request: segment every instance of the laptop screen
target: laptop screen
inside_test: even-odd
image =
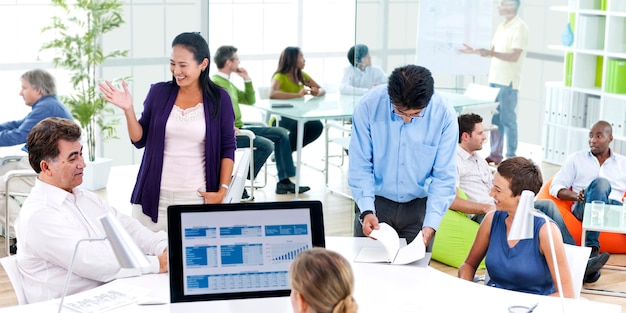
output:
[[[288,271],[291,261],[301,252],[314,246],[325,247],[322,208],[321,201],[295,201],[289,202],[220,204],[210,205],[177,205],[168,207],[168,221],[170,296],[172,303],[178,302],[285,296],[290,294]]]

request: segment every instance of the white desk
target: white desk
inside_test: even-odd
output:
[[[560,298],[527,294],[498,289],[459,279],[429,267],[420,267],[413,265],[404,266],[383,264],[352,263],[356,281],[355,296],[361,313],[375,312],[507,312],[510,305],[531,306],[538,303],[535,313],[550,312],[561,312]],[[183,313],[194,312],[255,312],[292,313],[290,297],[184,303],[146,306],[128,305],[110,312],[179,312]],[[118,280],[109,284],[131,284],[152,289],[151,296],[157,296],[169,300],[168,274],[158,274]],[[379,244],[369,238],[340,237],[327,237],[327,247],[340,253],[352,261],[362,246]],[[565,299],[566,312],[590,312],[617,313],[622,311],[621,307],[617,305],[584,300]],[[13,307],[5,309],[15,312],[57,312],[58,301],[53,300],[42,303]]]
[[[297,121],[297,159],[295,163],[296,167],[295,196],[297,199],[300,183],[301,162],[304,131],[304,123],[311,120],[330,119],[339,119],[348,118],[352,116],[354,109],[362,96],[350,95],[328,94],[321,97],[316,97],[306,96],[301,98],[280,100],[274,99],[267,99],[259,100],[255,105],[255,107],[271,114],[287,117]],[[457,112],[461,111],[463,107],[488,103],[493,103],[488,101],[470,98],[461,94],[437,91],[449,103],[454,107]],[[273,108],[272,103],[288,103],[294,106],[290,108]]]

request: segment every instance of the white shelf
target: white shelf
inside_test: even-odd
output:
[[[600,9],[602,0],[562,0],[567,5],[550,7],[552,11],[569,13],[568,22],[573,21],[574,42],[571,47],[558,44],[548,45],[549,49],[562,52],[565,57],[563,81],[546,82],[546,100],[543,131],[543,144],[544,160],[551,163],[562,164],[567,156],[579,150],[588,148],[587,142],[589,128],[599,120],[605,120],[612,124],[614,139],[612,148],[621,154],[626,154],[626,92],[619,84],[617,90],[625,92],[624,94],[613,93],[614,89],[610,88],[613,79],[609,78],[609,64],[620,64],[619,60],[626,60],[626,0],[606,0],[606,11]],[[610,68],[624,69],[618,65]]]

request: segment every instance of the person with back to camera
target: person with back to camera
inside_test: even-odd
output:
[[[347,57],[351,65],[345,68],[343,78],[340,87],[340,92],[343,94],[362,95],[363,94],[376,85],[387,83],[388,79],[387,76],[382,69],[372,64],[371,58],[368,47],[363,44],[357,44],[349,49]]]
[[[288,131],[281,127],[271,127],[248,125],[244,125],[239,104],[245,104],[254,105],[256,101],[255,91],[250,77],[246,69],[239,66],[240,62],[237,50],[234,46],[220,46],[216,52],[213,59],[219,71],[212,76],[212,80],[218,85],[227,90],[231,98],[235,114],[235,128],[251,130],[256,136],[253,141],[254,149],[254,170],[253,177],[256,177],[269,155],[274,151],[279,181],[276,186],[276,194],[295,193],[295,185],[289,178],[296,175],[296,170],[293,160]],[[240,90],[231,82],[230,78],[233,73],[244,79],[245,90]],[[237,136],[237,148],[249,147],[250,143],[248,137],[242,136]],[[307,186],[299,186],[299,194],[311,189]],[[248,194],[244,190],[244,195]]]
[[[42,120],[48,117],[57,117],[73,119],[71,113],[56,97],[56,87],[54,77],[47,71],[40,69],[35,69],[23,73],[21,77],[21,89],[20,93],[26,105],[31,107],[31,111],[23,119],[5,122],[0,124],[0,146],[7,146],[20,145],[26,142],[27,136],[32,127]],[[11,192],[18,194],[27,194],[34,185],[34,178],[17,177],[11,180]],[[16,197],[9,196],[9,230],[7,236],[14,239],[15,233],[13,228],[14,222],[20,211],[20,204]],[[8,171],[16,169],[20,170],[31,169],[27,156],[23,156],[18,162],[8,162],[0,166],[0,175],[5,175]],[[5,191],[6,187],[5,183],[0,183],[0,223],[5,224]],[[15,240],[10,247],[10,253],[17,253]],[[28,152],[25,145],[22,150]]]
[[[477,268],[482,259],[486,257],[485,262],[490,278],[487,285],[510,290],[542,295],[563,296],[567,298],[574,298],[573,284],[561,233],[555,222],[550,222],[547,227],[544,218],[533,216],[533,238],[521,240],[507,240],[508,236],[523,190],[530,190],[536,194],[540,189],[543,183],[540,169],[531,160],[520,157],[513,157],[503,161],[497,168],[490,194],[494,199],[497,210],[487,213],[480,226],[473,245],[465,261],[458,269],[458,276],[463,279],[473,280]],[[556,259],[558,263],[559,274],[555,269],[548,231],[552,232]],[[558,290],[557,275],[559,275],[563,290]]]
[[[354,276],[349,262],[342,256],[336,252],[322,248],[312,248],[299,254],[292,263],[289,272],[291,289],[291,300],[294,313],[319,313],[323,312],[342,313],[357,313],[358,306],[353,296],[354,282]]]
[[[490,49],[482,48],[476,49],[465,44],[459,52],[469,54],[477,54],[491,59],[488,81],[490,86],[500,89],[496,100],[498,104],[497,111],[492,118],[492,124],[497,126],[497,129],[491,131],[490,141],[491,147],[491,154],[485,159],[489,163],[499,164],[503,158],[504,136],[506,136],[507,146],[506,157],[512,157],[516,155],[518,143],[518,129],[516,109],[518,101],[518,93],[520,85],[523,64],[528,48],[528,26],[518,15],[521,0],[501,0],[498,6],[498,12],[504,19],[498,26],[492,40],[492,45]]]
[[[154,273],[163,273],[168,271],[167,234],[162,231],[156,233],[147,228],[134,218],[120,212],[103,201],[99,195],[78,187],[82,182],[84,169],[86,165],[82,155],[83,147],[80,141],[81,129],[76,123],[68,119],[54,117],[45,119],[33,127],[28,136],[29,163],[38,175],[35,185],[26,200],[16,223],[16,232],[20,240],[17,244],[20,252],[17,256],[17,264],[20,273],[27,302],[32,303],[61,297],[73,254],[76,254],[69,283],[68,295],[94,288],[114,279]],[[145,268],[125,269],[121,267],[109,242],[105,241],[82,242],[75,252],[76,243],[81,239],[102,237],[106,235],[100,218],[107,214],[112,215],[147,256],[150,265]]]
[[[154,231],[167,230],[167,209],[169,205],[186,204],[221,203],[229,186],[234,164],[234,154],[236,147],[234,127],[234,113],[230,98],[226,91],[211,81],[209,73],[210,55],[207,41],[198,33],[185,32],[176,36],[172,43],[172,52],[170,62],[172,81],[153,84],[144,102],[144,110],[139,121],[136,117],[131,95],[125,82],[122,81],[123,91],[118,90],[108,81],[98,84],[104,99],[120,108],[124,111],[131,141],[137,148],[145,148],[131,200],[133,204],[133,216]]]
[[[325,95],[325,90],[302,69],[305,67],[305,60],[299,47],[287,47],[282,52],[279,59],[278,67],[273,76],[269,94],[270,99],[286,99],[301,98],[306,95],[310,95],[318,97]],[[303,143],[303,147],[317,139],[321,134],[323,130],[323,125],[320,120],[306,121],[304,125]],[[297,121],[293,119],[282,116],[279,125],[289,130],[290,143],[292,151],[296,151],[297,145]]]

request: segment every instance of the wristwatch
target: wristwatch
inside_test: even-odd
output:
[[[359,217],[359,220],[362,225],[363,223],[363,219],[364,219],[366,215],[371,214],[373,214],[373,211],[369,210],[365,210],[367,211],[362,212]]]

